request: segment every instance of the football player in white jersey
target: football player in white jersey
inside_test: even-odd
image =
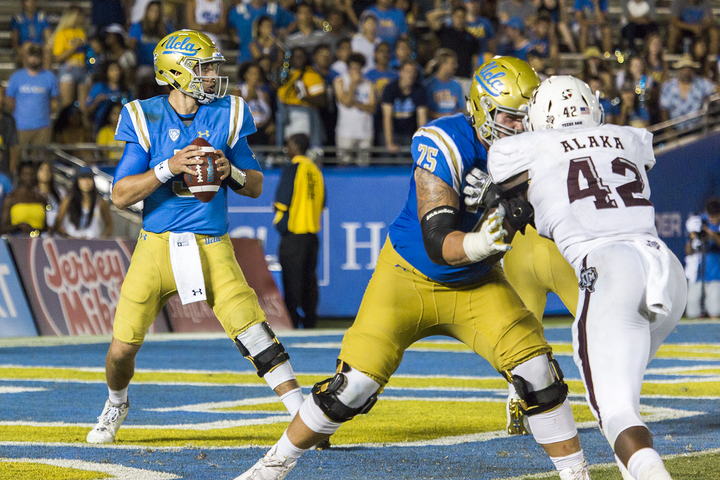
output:
[[[655,164],[651,135],[647,130],[603,124],[604,115],[596,97],[586,84],[570,75],[549,78],[537,89],[528,105],[525,134],[495,142],[489,153],[488,169],[493,181],[507,191],[511,188],[534,207],[534,221],[540,235],[553,239],[578,276],[580,293],[573,331],[574,358],[586,387],[587,401],[614,451],[624,478],[640,480],[667,480],[671,478],[653,444],[652,436],[640,417],[639,407],[642,379],[647,365],[680,319],[686,303],[687,289],[681,263],[657,235],[646,172]]]

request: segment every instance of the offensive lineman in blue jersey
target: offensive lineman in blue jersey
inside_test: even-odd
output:
[[[225,96],[228,78],[217,76],[224,59],[213,42],[204,34],[189,29],[168,34],[154,49],[154,63],[157,83],[172,86],[170,94],[128,103],[123,109],[116,131],[116,139],[126,141],[126,146],[114,177],[113,203],[121,209],[143,200],[143,227],[123,285],[114,320],[112,341],[106,359],[106,373],[109,397],[95,427],[87,435],[87,443],[112,443],[128,412],[128,385],[134,373],[135,357],[150,326],[167,300],[178,293],[183,304],[205,299],[241,353],[253,363],[259,374],[281,398],[291,415],[299,409],[303,397],[286,353],[268,325],[255,293],[248,285],[238,265],[228,236],[227,201],[228,187],[238,194],[256,198],[262,193],[263,174],[246,140],[256,129],[248,106],[240,97]],[[199,137],[210,142],[219,158],[215,166],[224,183],[210,202],[202,203],[185,187],[182,174],[198,175],[192,167],[202,163],[203,148],[190,143]]]
[[[523,304],[496,263],[497,257],[511,247],[501,242],[507,234],[503,221],[514,230],[520,229],[528,219],[521,218],[525,207],[514,199],[504,199],[501,207],[487,216],[464,207],[465,174],[475,167],[486,171],[487,148],[497,139],[520,132],[525,105],[541,81],[527,63],[511,57],[498,57],[480,66],[474,78],[467,106],[471,117],[458,114],[436,120],[417,130],[412,143],[414,163],[407,203],[392,225],[353,326],[345,333],[335,376],[316,384],[280,440],[257,464],[235,480],[283,480],[304,451],[333,434],[345,421],[369,411],[400,363],[405,350],[416,341],[435,334],[457,338],[487,360],[518,390],[535,438],[549,454],[563,480],[586,480],[590,478],[567,397],[568,387],[544,337],[541,324]],[[474,229],[481,219],[479,231]]]

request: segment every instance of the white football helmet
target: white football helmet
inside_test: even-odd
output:
[[[534,131],[546,129],[595,127],[604,124],[604,112],[597,97],[586,83],[572,76],[552,76],[544,81],[535,91],[528,104],[527,116],[523,120],[525,131]]]

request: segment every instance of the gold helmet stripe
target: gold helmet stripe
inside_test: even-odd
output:
[[[135,100],[125,105],[130,114],[130,118],[134,126],[139,143],[147,153],[149,152],[150,146],[149,133],[145,121],[144,114],[138,100]]]
[[[417,131],[416,135],[424,136],[434,141],[438,147],[442,150],[449,168],[453,175],[453,188],[459,195],[461,184],[461,176],[463,172],[462,162],[460,161],[461,156],[457,147],[449,136],[435,127],[422,127]]]

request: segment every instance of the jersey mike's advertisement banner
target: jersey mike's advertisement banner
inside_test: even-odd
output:
[[[80,240],[52,238],[27,238],[13,237],[8,240],[17,264],[40,335],[87,335],[110,334],[123,280],[127,271],[135,242],[120,240]],[[150,328],[148,333],[169,332],[166,317],[162,311]]]
[[[270,326],[277,331],[291,329],[292,325],[282,297],[278,288],[268,269],[260,241],[246,238],[232,240],[236,258],[249,286],[255,290],[261,307],[265,313]],[[177,295],[171,298],[166,305],[168,316],[173,332],[204,332],[213,331],[222,332],[223,328],[206,302],[196,302],[183,305]]]
[[[17,270],[5,240],[0,240],[0,337],[14,337],[37,336],[38,334]]]

